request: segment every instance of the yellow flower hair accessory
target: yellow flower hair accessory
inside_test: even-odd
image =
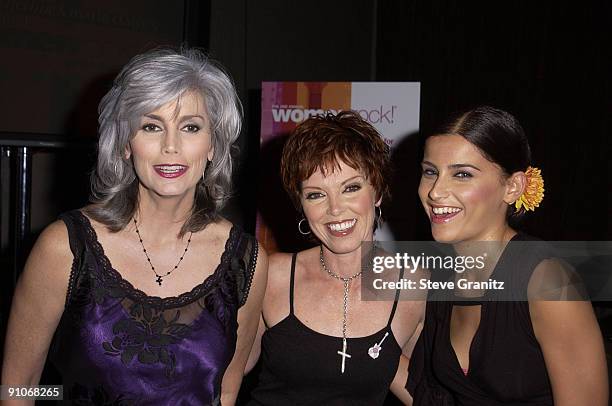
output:
[[[541,170],[537,168],[529,166],[525,172],[527,180],[525,189],[523,193],[515,203],[516,212],[520,211],[522,206],[527,211],[534,211],[539,205],[543,199],[544,195],[544,182],[541,174]]]

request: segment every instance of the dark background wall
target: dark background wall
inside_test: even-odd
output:
[[[296,3],[279,0],[260,1],[231,0],[211,2],[210,52],[230,69],[243,96],[247,112],[246,167],[255,170],[267,164],[257,161],[259,121],[259,90],[261,80],[365,80],[421,82],[421,126],[423,134],[454,111],[482,104],[490,104],[507,110],[516,115],[524,126],[532,145],[534,164],[542,169],[546,183],[546,196],[542,206],[525,220],[524,229],[545,239],[557,240],[609,240],[612,233],[610,197],[612,166],[608,158],[612,152],[609,130],[611,126],[611,6],[605,0],[591,0],[581,3],[544,1],[488,2],[376,0],[348,1],[311,1],[298,7]],[[414,193],[419,177],[420,141],[416,136],[403,144],[394,157],[398,167],[394,181],[394,198],[387,210],[407,210],[414,213],[414,226],[395,231],[404,239],[428,239],[428,228]],[[250,200],[257,193],[254,185],[246,175],[241,184],[242,201],[248,221],[253,218]]]
[[[606,0],[486,2],[482,1],[348,0],[323,1],[249,0],[172,1],[110,2],[68,0],[23,2],[0,0],[0,96],[0,131],[31,131],[94,139],[96,105],[116,71],[134,54],[155,45],[187,43],[204,47],[225,66],[234,79],[245,108],[245,131],[239,142],[243,153],[236,178],[237,192],[227,216],[253,230],[258,170],[271,164],[259,160],[259,93],[261,80],[340,81],[421,81],[421,125],[423,134],[452,111],[480,104],[491,104],[516,114],[530,138],[535,165],[541,168],[546,182],[546,196],[539,210],[529,215],[523,227],[534,235],[553,240],[612,240],[610,196],[612,172],[610,130],[612,123],[611,77],[611,5]],[[86,203],[88,173],[94,153],[65,153],[59,158],[39,159],[34,167],[33,235],[61,211]],[[398,169],[393,180],[394,199],[384,210],[413,212],[413,223],[396,231],[402,239],[429,239],[428,225],[416,199],[421,143],[418,135],[403,142],[394,157]],[[8,226],[11,209],[7,187],[3,186],[1,199],[2,257],[3,272],[7,263]],[[2,321],[6,317],[11,288],[3,278]],[[97,14],[77,13],[64,18],[56,9],[97,10]],[[7,184],[7,162],[0,165],[0,179]],[[71,163],[68,169],[57,162]]]
[[[523,125],[532,145],[534,165],[542,168],[546,184],[546,197],[540,209],[529,217],[526,227],[534,234],[550,240],[610,240],[612,233],[610,198],[612,167],[609,160],[612,150],[610,130],[612,124],[611,81],[611,8],[609,2],[593,0],[579,3],[546,1],[484,2],[437,1],[429,2],[401,1],[379,1],[379,31],[376,76],[378,80],[418,80],[422,82],[421,121],[425,132],[451,111],[479,104],[489,104],[503,108],[515,114]]]

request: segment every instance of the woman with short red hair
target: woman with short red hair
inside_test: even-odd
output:
[[[280,253],[270,257],[269,277],[260,326],[261,348],[256,344],[252,358],[257,358],[260,349],[263,364],[258,387],[253,391],[251,404],[264,405],[329,404],[373,405],[382,404],[398,369],[402,353],[408,356],[412,348],[412,342],[418,335],[424,302],[412,301],[398,302],[399,291],[392,291],[391,301],[362,301],[360,297],[362,266],[362,258],[374,252],[362,252],[362,242],[371,242],[382,213],[379,206],[388,196],[389,160],[388,147],[375,129],[355,112],[345,111],[336,115],[330,114],[310,118],[297,127],[284,147],[281,163],[281,174],[284,186],[303,217],[297,225],[299,232],[313,237],[319,243],[313,248],[293,254]],[[398,378],[398,395],[407,400],[408,393],[402,388],[405,379]],[[402,277],[402,272],[398,270],[389,277],[396,281]],[[399,369],[405,372],[405,365]]]

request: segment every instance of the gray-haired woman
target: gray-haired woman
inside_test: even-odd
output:
[[[3,385],[36,385],[52,340],[49,355],[63,375],[64,398],[85,402],[99,401],[117,404],[230,404],[234,403],[257,326],[266,281],[267,258],[254,239],[218,215],[229,194],[232,165],[231,148],[240,131],[240,105],[230,78],[198,50],[186,49],[180,51],[156,50],[134,57],[122,70],[100,105],[98,164],[92,180],[92,205],[65,214],[43,232],[31,253],[17,287],[10,317],[2,374]]]

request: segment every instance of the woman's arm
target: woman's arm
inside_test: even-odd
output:
[[[238,327],[236,349],[233,358],[228,367],[224,375],[222,383],[221,404],[225,406],[228,405],[234,405],[237,397],[247,361],[258,327],[267,280],[268,262],[267,255],[260,245],[257,263],[248,298],[246,302],[238,311]]]
[[[425,302],[410,302],[408,301],[399,303],[403,306],[398,306],[398,311],[404,306],[409,306],[407,314],[410,317],[419,319],[414,331],[403,346],[398,369],[390,387],[391,392],[405,405],[411,406],[413,402],[413,398],[407,390],[406,385],[408,378],[408,370],[410,358],[420,335],[423,327],[425,308]]]
[[[391,384],[390,389],[393,394],[405,405],[411,406],[413,401],[412,397],[406,389],[406,383],[408,375],[409,358],[403,354],[400,356],[400,360],[396,374]]]
[[[268,258],[268,265],[267,284],[260,317],[257,333],[248,360],[245,370],[245,374],[249,373],[258,362],[261,352],[261,340],[264,333],[268,327],[268,323],[274,325],[287,316],[289,312],[289,288],[291,259],[293,255],[285,253],[273,253]]]
[[[258,362],[261,351],[261,340],[264,333],[266,329],[265,323],[262,316],[264,315],[260,314],[260,319],[257,331],[255,337],[244,371],[244,375],[248,374],[255,366]]]
[[[29,256],[24,270],[18,281],[14,294],[8,326],[4,352],[4,362],[2,368],[2,385],[38,385],[50,343],[64,309],[68,283],[73,258],[69,246],[67,229],[62,221],[56,221],[46,228],[38,239]]]
[[[601,333],[590,302],[584,301],[534,301],[529,303],[530,313],[535,334],[542,349],[553,392],[555,406],[585,405],[596,406],[608,406],[608,378],[605,352]]]

